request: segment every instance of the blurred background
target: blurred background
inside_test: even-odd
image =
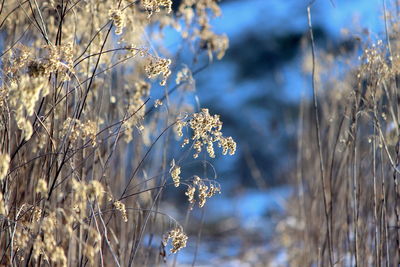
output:
[[[173,61],[171,83],[174,84],[174,75],[186,65],[192,70],[195,81],[189,85],[195,88],[178,101],[191,104],[197,109],[208,108],[211,114],[220,114],[225,136],[232,136],[237,144],[236,155],[223,157],[218,152],[215,159],[207,158],[216,171],[222,190],[220,194],[209,199],[203,208],[188,209],[188,202],[183,187],[167,189],[158,209],[179,221],[189,236],[188,246],[168,258],[167,265],[175,266],[287,266],[287,254],[280,242],[279,227],[281,222],[297,224],[286,215],[288,201],[295,192],[293,182],[296,174],[300,103],[308,103],[312,96],[310,71],[312,66],[307,13],[308,0],[220,0],[222,15],[213,19],[210,23],[217,34],[225,34],[229,39],[229,48],[221,61],[214,57],[211,63],[206,53],[187,46],[176,28],[165,26],[161,39],[165,49],[153,49],[167,58],[171,55],[178,55]],[[330,56],[359,53],[362,38],[377,38],[384,34],[385,26],[382,17],[385,0],[315,0],[311,9],[317,64],[329,65]],[[201,164],[194,165],[190,155],[183,155],[179,145],[167,158],[188,158],[181,166],[183,175],[187,177],[197,174],[203,178],[210,178]],[[149,235],[142,241],[157,250],[162,238]],[[151,94],[152,101],[163,96],[166,89],[155,85],[156,89]],[[182,1],[173,0],[175,11]],[[0,49],[5,45],[0,39]],[[162,156],[155,155],[156,162]],[[319,86],[318,90],[328,90]]]
[[[185,203],[176,198],[176,202],[168,202],[164,208],[172,215],[187,223],[189,230],[189,247],[179,253],[176,259],[180,265],[191,265],[195,261],[197,266],[209,266],[210,262],[215,266],[285,266],[285,251],[280,248],[277,230],[277,225],[285,216],[285,204],[293,192],[290,182],[296,167],[296,154],[299,106],[302,99],[306,101],[311,98],[310,53],[307,13],[308,1],[298,0],[223,0],[221,2],[222,16],[214,19],[211,23],[218,34],[226,33],[230,41],[230,46],[224,58],[219,61],[215,59],[213,63],[195,75],[196,83],[196,98],[199,106],[209,108],[212,114],[220,114],[224,125],[224,132],[234,137],[239,148],[233,157],[218,157],[212,161],[218,173],[218,180],[222,186],[222,194],[211,199],[203,209],[194,208],[189,219],[179,203]],[[357,33],[369,32],[380,33],[385,30],[381,17],[383,6],[381,0],[317,0],[311,10],[317,53],[324,51],[334,54],[338,51],[353,51],[359,40]],[[171,48],[178,41],[171,37]],[[197,66],[205,65],[200,57]]]

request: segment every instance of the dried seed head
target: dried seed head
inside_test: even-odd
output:
[[[127,214],[126,211],[125,204],[120,201],[115,201],[113,204],[116,209],[121,212],[122,217],[124,221],[124,222],[128,222]]]
[[[7,65],[5,63],[5,67],[4,69],[6,74],[11,75],[15,75],[24,68],[29,60],[30,54],[30,48],[20,43],[17,43],[14,48],[10,52],[10,56],[7,61],[9,61]]]
[[[226,137],[221,137],[219,141],[218,147],[222,147],[223,151],[222,152],[223,155],[226,155],[228,152],[229,150],[229,155],[234,155],[236,150],[236,142],[230,137],[224,138]]]
[[[168,13],[170,13],[172,10],[172,0],[142,0],[142,6],[146,9],[148,13],[148,17],[150,17],[153,13],[157,13],[160,12],[162,7],[166,8]]]
[[[190,204],[195,202],[194,198],[194,194],[196,190],[196,186],[198,189],[198,193],[199,207],[202,208],[205,204],[208,198],[210,198],[215,195],[215,194],[220,193],[220,185],[215,182],[213,182],[206,180],[201,179],[199,176],[194,176],[193,181],[193,185],[188,187],[188,188],[185,194],[188,196]],[[208,185],[205,184],[208,183]]]
[[[21,249],[24,249],[28,244],[30,240],[30,235],[28,229],[24,228],[26,227],[21,227],[16,229],[13,241],[14,241],[14,246],[17,251]]]
[[[194,201],[195,203],[194,196],[196,189],[194,186],[189,186],[187,189],[187,191],[185,193],[186,196],[188,196],[188,199],[189,203],[194,203]]]
[[[122,31],[125,25],[125,16],[122,11],[122,10],[117,9],[113,9],[109,11],[109,16],[112,21],[113,19],[114,24],[116,28],[115,30],[115,34],[118,35],[122,34]]]
[[[98,130],[96,122],[89,120],[85,123],[80,125],[81,126],[82,138],[82,139],[86,139],[86,138],[90,140],[93,147],[97,145],[96,138],[97,130]]]
[[[63,247],[56,247],[51,254],[51,256],[50,257],[52,262],[57,264],[59,266],[67,266],[67,259],[64,252],[65,251],[61,248]]]
[[[178,120],[175,125],[174,127],[177,137],[182,137],[183,135],[183,126],[184,128],[187,124],[187,122],[182,120]]]
[[[26,140],[29,140],[33,132],[33,128],[27,117],[33,115],[36,104],[40,97],[40,96],[45,97],[49,92],[49,85],[47,80],[43,77],[33,78],[25,74],[21,76],[16,80],[12,81],[8,89],[8,98],[11,109],[15,112],[15,116],[18,128],[24,132],[24,136]]]
[[[42,209],[38,207],[35,207],[33,211],[32,222],[37,222],[39,221],[42,214]]]
[[[97,141],[97,132],[98,128],[96,122],[89,120],[85,123],[82,123],[80,120],[72,118],[67,118],[64,122],[61,137],[63,138],[68,132],[70,128],[70,134],[69,139],[73,142],[75,142],[80,139],[81,140],[89,140],[94,148],[95,145],[96,147]]]
[[[148,78],[154,78],[160,75],[162,75],[162,79],[160,83],[160,85],[164,86],[165,85],[167,80],[171,73],[170,68],[171,61],[170,59],[158,58],[152,57],[149,62],[145,67],[145,70],[147,74]]]
[[[48,189],[47,182],[42,178],[41,177],[38,181],[37,185],[36,186],[36,190],[35,188],[36,193],[39,193],[43,195],[41,196],[45,196],[47,193]]]
[[[0,182],[5,178],[8,172],[10,161],[10,156],[7,154],[0,154]]]
[[[93,180],[87,185],[86,192],[87,196],[90,201],[95,201],[93,200],[98,199],[99,202],[101,202],[104,192],[103,186],[99,181]]]
[[[156,108],[163,105],[162,101],[160,99],[156,99],[154,105],[155,109]]]
[[[188,122],[182,121],[178,121],[176,124],[176,131],[179,136],[183,136],[182,127],[189,125],[193,132],[191,139],[193,140],[193,148],[195,151],[194,158],[197,158],[205,146],[208,154],[211,158],[215,158],[214,143],[217,142],[218,146],[222,148],[222,154],[225,155],[229,153],[229,155],[233,155],[236,150],[236,143],[232,137],[224,137],[222,131],[222,123],[218,115],[210,115],[209,110],[204,108],[201,111],[201,112],[193,114],[192,118]],[[185,139],[182,146],[186,145],[189,141]]]
[[[208,192],[208,186],[206,186],[203,182],[201,183],[200,183],[198,187],[199,189],[199,196],[198,194],[199,200],[199,207],[202,208],[204,206],[208,195],[207,190]]]
[[[172,160],[171,165],[170,174],[174,182],[175,187],[179,187],[180,183],[180,178],[181,170],[180,166],[176,165],[174,160]]]
[[[0,215],[6,215],[6,207],[5,203],[3,199],[3,195],[0,191]]]
[[[186,137],[183,141],[181,146],[183,147],[189,143],[189,139],[187,138]]]
[[[172,240],[172,244],[171,253],[175,253],[186,246],[187,241],[188,237],[187,236],[180,227],[176,227],[176,228],[168,232],[167,236],[163,239],[165,240],[163,242],[165,246],[171,238]]]

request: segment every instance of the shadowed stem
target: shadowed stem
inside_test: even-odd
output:
[[[322,186],[322,192],[323,196],[324,208],[326,222],[326,226],[328,245],[329,262],[331,267],[333,267],[331,234],[329,224],[329,215],[327,201],[325,179],[324,174],[325,174],[321,142],[320,129],[320,123],[318,109],[317,92],[315,82],[315,64],[316,66],[315,57],[315,47],[313,31],[311,16],[311,6],[313,3],[312,1],[307,8],[308,21],[309,31],[311,41],[312,59],[312,81],[313,99],[315,118],[315,129],[317,137],[317,143],[319,156],[320,174]]]

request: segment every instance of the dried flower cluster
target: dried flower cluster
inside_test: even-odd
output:
[[[18,72],[22,71],[26,66],[29,61],[31,54],[30,48],[22,44],[18,44],[7,54],[3,56],[5,56],[4,63],[4,70],[7,75],[13,76],[17,76]]]
[[[89,120],[84,123],[80,122],[80,120],[75,119],[71,118],[67,118],[64,122],[62,132],[63,133],[62,137],[70,132],[70,139],[73,143],[79,140],[90,140],[92,147],[96,145],[97,126],[94,121]]]
[[[116,35],[121,35],[124,27],[125,25],[125,16],[122,10],[118,9],[111,9],[109,13],[110,19],[113,20],[115,27],[116,27],[115,32]]]
[[[154,107],[156,108],[163,105],[163,103],[160,99],[156,99],[154,103]]]
[[[43,219],[41,226],[42,238],[41,236],[37,236],[34,242],[33,247],[33,258],[36,259],[41,255],[45,257],[47,261],[49,261],[54,264],[60,266],[67,266],[67,258],[62,247],[57,246],[57,242],[55,234],[56,227],[57,221],[55,214],[51,212],[51,214]]]
[[[126,211],[125,204],[124,204],[120,201],[115,201],[113,204],[114,206],[121,214],[124,222],[128,222],[128,219]]]
[[[167,80],[171,73],[171,72],[169,68],[171,63],[171,59],[157,58],[151,58],[145,68],[145,70],[148,76],[148,78],[154,78],[160,75],[162,76],[162,81],[161,79],[160,85],[164,86],[165,85]]]
[[[10,161],[10,156],[7,154],[0,154],[0,182],[5,178],[8,172]]]
[[[42,196],[45,196],[47,194],[48,188],[47,182],[42,178],[40,179],[39,179],[35,189],[36,194],[37,193],[42,194]]]
[[[208,11],[210,10],[214,16],[220,16],[221,12],[220,8],[215,0],[184,0],[179,8],[179,12],[183,17],[188,28],[192,27],[195,18],[197,18],[195,22],[199,26],[193,31],[194,35],[199,37],[201,41],[201,46],[207,49],[210,60],[213,58],[213,53],[217,53],[217,58],[221,59],[224,55],[229,46],[229,40],[226,35],[219,35],[213,32],[211,26],[209,22]],[[189,37],[189,29],[183,32],[184,37]]]
[[[1,87],[0,88],[0,109],[3,108],[6,102],[7,94],[7,90],[5,88]]]
[[[47,76],[52,73],[57,73],[60,77],[61,80],[66,81],[70,80],[70,76],[69,73],[74,73],[73,60],[73,47],[71,43],[57,46],[51,45],[47,45],[43,47],[45,54],[42,58],[30,60],[27,66],[27,73],[32,77],[40,77]]]
[[[149,96],[150,92],[150,84],[146,82],[142,81],[137,81],[134,85],[134,90],[133,95],[129,98],[128,109],[127,108],[128,114],[127,113],[128,118],[125,123],[125,127],[129,129],[125,133],[125,141],[129,143],[132,139],[132,135],[134,127],[140,128],[142,126],[141,123],[144,117],[145,113],[145,99]]]
[[[3,198],[3,195],[0,191],[0,215],[4,215],[3,216],[7,214],[7,212],[5,202]]]
[[[16,115],[15,117],[18,128],[23,131],[25,140],[29,140],[31,137],[33,132],[33,128],[30,122],[28,117],[33,115],[35,106],[38,101],[40,97],[45,97],[49,92],[48,85],[45,78],[41,77],[37,78],[30,77],[27,75],[23,75],[17,80],[13,80],[8,88],[8,98],[10,107],[14,111]]]
[[[178,136],[183,136],[182,127],[188,126],[192,129],[193,133],[191,138],[193,142],[193,147],[195,150],[194,158],[197,158],[201,151],[205,145],[208,155],[212,158],[216,157],[215,156],[214,147],[214,143],[217,142],[218,146],[222,148],[222,154],[225,155],[229,152],[229,155],[233,155],[236,150],[236,143],[232,137],[224,137],[221,131],[222,129],[222,123],[220,119],[219,115],[215,115],[211,116],[208,109],[203,108],[199,113],[193,114],[192,118],[188,121],[181,120],[177,122],[177,130]],[[189,143],[187,139],[185,139],[183,145]]]
[[[172,9],[172,0],[142,0],[142,4],[144,8],[148,11],[149,15],[149,18],[153,13],[153,12],[157,13],[161,11],[161,8],[166,8],[167,12],[167,13],[171,13]]]
[[[195,203],[195,197],[196,187],[198,191],[198,195],[199,207],[202,208],[205,204],[207,199],[212,197],[213,196],[218,193],[220,193],[220,186],[216,183],[209,181],[204,180],[197,176],[195,176],[193,180],[193,184],[188,186],[188,188],[185,194],[188,198],[189,203]],[[207,187],[206,182],[210,183]]]
[[[93,201],[97,200],[101,204],[105,191],[102,184],[95,180],[90,181],[88,184],[83,181],[78,181],[75,179],[71,179],[71,186],[73,191],[73,195],[72,204],[75,212],[82,215],[86,213],[87,205],[87,201]]]
[[[176,166],[174,159],[171,163],[170,174],[174,182],[174,186],[177,187],[179,187],[180,183],[180,179],[181,169],[177,164]]]
[[[374,88],[378,85],[381,85],[384,81],[388,79],[395,74],[392,70],[386,57],[383,51],[385,47],[380,39],[376,44],[372,44],[371,48],[365,48],[364,52],[360,58],[362,62],[362,64],[359,70],[358,77],[359,78],[367,79],[369,88],[368,87],[367,97],[370,97],[371,94],[380,93]]]
[[[171,239],[172,247],[170,251],[172,252],[170,253],[175,253],[179,251],[181,249],[185,247],[188,239],[187,235],[184,233],[182,228],[181,227],[177,227],[172,230],[168,232],[168,234],[164,236],[163,243],[165,247],[170,239]]]
[[[190,185],[189,184],[187,191],[185,193],[186,196],[188,196],[188,202],[192,204],[192,203],[196,202],[195,201],[194,197],[196,189],[194,186]]]

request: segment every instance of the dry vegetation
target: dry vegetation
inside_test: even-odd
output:
[[[281,240],[287,249],[290,265],[295,266],[398,266],[400,262],[400,127],[400,97],[399,93],[400,75],[400,44],[399,1],[393,1],[386,7],[383,0],[384,29],[380,39],[370,33],[351,34],[344,29],[344,34],[357,45],[355,51],[350,53],[323,53],[315,44],[309,43],[308,48],[313,47],[314,57],[310,51],[305,60],[305,68],[312,76],[315,100],[310,103],[304,101],[300,111],[298,171],[294,176],[298,193],[289,206],[290,217],[278,226],[282,233]]]
[[[0,265],[15,266],[130,266],[139,264],[150,265],[163,262],[190,242],[181,224],[159,209],[165,188],[185,187],[188,200],[188,211],[195,206],[203,207],[208,199],[221,190],[206,156],[214,158],[219,146],[223,155],[235,153],[236,144],[233,139],[222,134],[222,123],[218,115],[212,115],[207,108],[196,108],[184,100],[195,95],[195,85],[191,69],[195,72],[200,68],[195,64],[200,56],[211,62],[214,56],[221,59],[228,46],[228,38],[213,32],[209,23],[210,18],[221,15],[216,0],[185,0],[173,11],[171,0],[0,0],[0,254]],[[183,39],[173,54],[165,45],[164,28],[174,29]],[[187,161],[198,157],[201,152],[205,157],[194,162],[207,169],[201,176],[186,176],[184,169]],[[193,51],[194,59],[188,68],[176,64],[184,49]],[[156,249],[144,243],[145,236],[157,236],[161,239]],[[182,148],[174,160],[171,151],[180,146],[176,139],[183,137]],[[153,95],[160,95],[159,99],[154,99]]]

